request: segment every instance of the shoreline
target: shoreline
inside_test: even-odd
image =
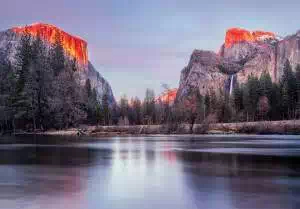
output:
[[[300,120],[288,120],[284,121],[265,121],[253,122],[231,123],[202,124],[195,124],[191,132],[191,124],[180,124],[175,127],[172,125],[143,125],[121,126],[99,126],[81,125],[77,128],[72,128],[60,130],[54,130],[30,132],[19,130],[15,134],[11,133],[13,135],[35,135],[58,136],[80,136],[103,137],[126,137],[157,136],[186,135],[196,136],[199,135],[266,135],[300,135]]]

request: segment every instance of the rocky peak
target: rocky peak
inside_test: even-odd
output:
[[[173,104],[176,98],[177,93],[178,89],[176,88],[172,89],[170,89],[165,91],[158,97],[156,99],[157,102],[161,102],[166,103]]]
[[[84,64],[84,65],[88,64],[87,42],[80,38],[65,32],[59,28],[53,25],[41,23],[36,23],[31,25],[23,27],[15,27],[11,29],[14,33],[20,34],[25,33],[26,30],[30,35],[35,36],[39,35],[45,40],[52,44],[55,43],[55,38],[57,34],[58,32],[62,40],[62,44],[65,51],[68,55],[75,58],[80,64]]]
[[[238,28],[232,28],[228,30],[227,29],[225,40],[225,47],[228,48],[232,47],[234,44],[242,42],[252,42],[263,41],[269,39],[276,39],[276,35],[275,34],[271,32],[259,31],[254,31],[252,32],[244,29]]]

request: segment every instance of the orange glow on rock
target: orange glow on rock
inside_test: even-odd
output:
[[[271,39],[275,39],[276,37],[276,35],[275,34],[271,32],[259,31],[255,31],[251,32],[247,30],[238,28],[232,28],[228,30],[227,30],[226,34],[225,43],[225,47],[228,48],[232,46],[233,44],[241,42],[252,42],[259,41],[261,40],[270,38]]]
[[[174,101],[175,101],[178,89],[176,88],[172,89],[171,89],[164,92],[156,99],[159,102],[160,101],[164,103],[174,103]]]
[[[78,37],[73,36],[65,32],[57,27],[53,25],[40,23],[37,23],[32,25],[24,27],[16,27],[11,29],[16,33],[23,33],[27,30],[32,36],[37,36],[37,34],[40,34],[41,38],[47,41],[52,44],[56,43],[55,42],[55,38],[57,33],[59,33],[62,40],[62,44],[64,49],[66,53],[72,57],[74,57],[79,63],[83,64],[87,64],[88,61],[87,42],[82,39]]]

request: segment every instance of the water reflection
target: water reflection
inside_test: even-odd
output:
[[[230,143],[213,142],[209,139],[198,141],[194,138],[186,140],[144,140],[133,138],[118,138],[94,142],[86,139],[86,143],[79,143],[72,139],[68,139],[63,143],[45,139],[38,139],[39,144],[6,144],[0,145],[0,198],[1,208],[18,208],[33,209],[37,208],[56,209],[89,209],[106,208],[115,209],[122,208],[129,209],[140,208],[144,209],[163,208],[179,209],[184,208],[220,208],[224,209],[241,208],[249,209],[256,208],[288,209],[300,207],[299,155],[295,154],[291,155],[260,155],[261,149],[255,154],[248,154],[243,151],[250,147],[260,149],[266,142]],[[223,148],[223,152],[208,152],[210,150]],[[285,149],[293,149],[287,142]],[[238,149],[238,152],[229,152],[233,148]],[[277,149],[283,144],[272,146]],[[21,143],[21,139],[16,139]]]

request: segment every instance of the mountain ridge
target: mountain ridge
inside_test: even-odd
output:
[[[52,46],[56,34],[59,33],[62,35],[62,41],[63,47],[67,57],[71,59],[75,58],[78,63],[78,72],[80,79],[80,83],[83,87],[87,79],[90,79],[92,87],[96,89],[98,94],[98,98],[100,101],[105,93],[107,95],[111,104],[115,104],[116,102],[110,85],[103,76],[99,73],[88,59],[87,42],[80,38],[72,35],[53,25],[44,23],[36,23],[31,25],[22,27],[14,27],[10,29],[0,32],[0,49],[3,53],[8,59],[11,63],[15,63],[14,57],[22,35],[26,30],[31,36],[36,37],[39,33],[42,39],[47,43],[50,48]]]
[[[178,92],[176,99],[178,101],[183,99],[192,91],[196,89],[203,95],[213,91],[217,92],[220,89],[230,93],[231,80],[234,80],[233,85],[245,83],[250,75],[255,76],[259,78],[263,72],[268,72],[270,75],[273,82],[279,82],[283,74],[284,63],[288,60],[291,64],[293,71],[300,62],[300,36],[299,32],[289,36],[287,36],[282,39],[278,39],[275,33],[267,32],[250,32],[244,29],[230,29],[226,31],[224,43],[221,47],[218,53],[212,51],[202,50],[194,50],[190,58],[188,65],[181,71],[181,75]],[[231,36],[232,32],[236,32],[244,34],[235,39],[236,36]],[[265,38],[255,38],[251,37],[253,33],[256,33],[256,37],[261,37],[265,34],[269,35]]]

